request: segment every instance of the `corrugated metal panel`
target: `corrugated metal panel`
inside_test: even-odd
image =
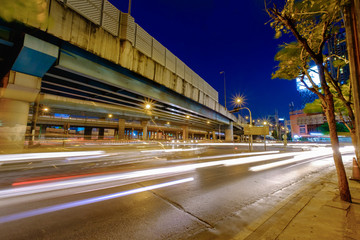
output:
[[[219,112],[224,115],[226,115],[226,112],[228,111],[226,111],[224,106],[220,105],[220,111]]]
[[[152,47],[152,37],[143,29],[137,24],[136,25],[136,33],[135,44],[135,48],[139,50],[141,52],[150,57],[151,57]]]
[[[191,84],[190,84],[186,82],[184,83],[185,85],[185,91],[184,95],[189,98],[191,98],[191,94],[192,88]]]
[[[112,5],[109,1],[105,0],[104,2],[103,13],[102,27],[112,34],[116,36],[118,36],[119,28],[119,20],[120,12],[116,7]]]
[[[204,93],[201,91],[199,91],[199,103],[204,104]]]
[[[204,91],[205,85],[206,82],[201,78],[200,79],[199,86],[199,90]]]
[[[174,54],[172,53],[167,49],[166,50],[166,60],[165,64],[166,68],[167,68],[174,73],[176,72],[176,60],[175,60],[176,58]]]
[[[181,94],[182,94],[183,88],[183,79],[179,77],[177,77],[176,80],[175,91]]]
[[[185,64],[178,58],[176,58],[176,74],[182,78],[184,78],[185,72]]]
[[[184,78],[186,82],[191,83],[192,83],[191,75],[192,71],[186,64],[185,67],[185,73]]]
[[[80,14],[94,23],[100,25],[101,21],[102,0],[67,0],[66,4]]]
[[[219,112],[220,106],[220,105],[217,101],[215,105],[215,109],[218,113]]]
[[[155,39],[153,37],[152,44],[152,59],[157,62],[163,66],[165,66],[165,56],[166,48],[160,43]]]
[[[192,90],[192,99],[196,101],[200,100],[199,99],[199,90],[195,87],[193,87]]]
[[[130,41],[133,45],[135,42],[135,22],[133,17],[126,13],[121,13],[120,18],[120,38],[123,39]]]
[[[192,81],[191,79],[192,84],[196,87],[198,86],[198,82],[200,77],[193,71],[191,69],[191,77]]]
[[[211,98],[209,98],[209,107],[214,110],[215,110],[215,106],[216,102]]]

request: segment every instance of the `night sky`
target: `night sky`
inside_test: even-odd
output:
[[[287,39],[274,39],[274,30],[266,22],[270,20],[264,9],[264,0],[132,0],[131,14],[139,25],[173,53],[213,87],[218,91],[220,104],[224,105],[224,76],[219,73],[225,71],[226,85],[227,109],[233,109],[232,100],[235,95],[243,95],[246,100],[245,106],[251,109],[253,118],[264,118],[270,115],[274,115],[277,108],[280,117],[289,118],[289,103],[294,102],[295,106],[300,103],[300,97],[296,89],[295,80],[271,79],[271,75],[275,70],[276,64],[274,57],[278,49],[278,45],[284,43]],[[128,12],[128,0],[109,0],[123,12]],[[247,115],[246,110],[241,115]]]

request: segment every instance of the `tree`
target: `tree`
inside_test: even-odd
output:
[[[278,139],[278,135],[277,130],[274,129],[272,132],[271,136],[275,138],[276,139]]]
[[[343,163],[341,154],[339,150],[339,142],[336,129],[335,110],[333,94],[331,91],[326,77],[329,77],[327,73],[327,56],[324,55],[324,47],[328,39],[334,37],[341,25],[340,3],[345,1],[335,0],[305,0],[301,1],[293,0],[287,0],[282,10],[279,10],[275,4],[270,8],[265,8],[272,19],[271,25],[276,31],[276,37],[280,37],[283,34],[291,34],[295,37],[296,41],[288,44],[284,44],[274,58],[279,62],[278,68],[272,78],[294,79],[298,77],[305,87],[317,95],[321,102],[322,109],[326,116],[329,127],[332,150],[338,177],[338,183],[341,199],[345,201],[351,202],[351,196]],[[319,87],[310,76],[312,64],[317,66],[320,83]]]
[[[348,81],[344,84],[339,86],[339,88],[336,92],[335,88],[330,85],[330,91],[333,93],[334,97],[335,114],[338,116],[344,125],[350,133],[352,141],[356,154],[356,155],[359,160],[359,152],[356,134],[355,116],[352,101],[351,81]],[[321,103],[320,99],[316,99],[314,102],[306,104],[304,111],[306,113],[319,113],[323,112],[321,107]],[[337,77],[336,83],[339,83],[339,73]],[[338,67],[338,72],[340,71],[340,65],[334,65]]]
[[[354,112],[358,113],[359,116],[360,108],[360,23],[360,0],[347,0],[342,6],[342,13],[343,13],[346,32],[346,41],[349,60],[350,76],[350,80],[352,85],[353,103]],[[357,160],[360,161],[360,117],[356,117],[354,125],[356,126],[356,136],[357,143],[356,147],[357,151]]]

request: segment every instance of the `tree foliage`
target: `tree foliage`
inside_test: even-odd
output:
[[[349,132],[349,130],[345,125],[341,123],[337,123],[336,126],[337,133],[338,132]],[[326,123],[322,124],[319,128],[319,131],[324,134],[328,134],[329,132],[329,127],[328,123]]]

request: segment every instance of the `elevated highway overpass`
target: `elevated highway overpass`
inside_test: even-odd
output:
[[[26,132],[26,126],[30,125],[33,131],[41,123],[39,114],[42,105],[48,107],[52,113],[66,114],[78,118],[90,118],[105,119],[112,114],[112,124],[116,120],[117,138],[125,138],[126,121],[137,121],[142,127],[144,140],[149,137],[148,128],[153,123],[176,132],[181,129],[181,139],[188,139],[190,132],[200,132],[209,138],[210,132],[215,139],[215,133],[221,125],[227,141],[233,141],[233,129],[241,130],[236,117],[219,104],[217,92],[190,68],[139,26],[131,16],[118,10],[106,0],[69,0],[65,1],[47,0],[45,12],[48,20],[40,23],[27,18],[29,13],[24,13],[18,16],[17,21],[10,22],[0,21],[0,76],[1,80],[0,87],[0,144],[21,146]],[[145,109],[145,105],[151,103],[151,109]],[[70,120],[66,126],[71,126]]]

